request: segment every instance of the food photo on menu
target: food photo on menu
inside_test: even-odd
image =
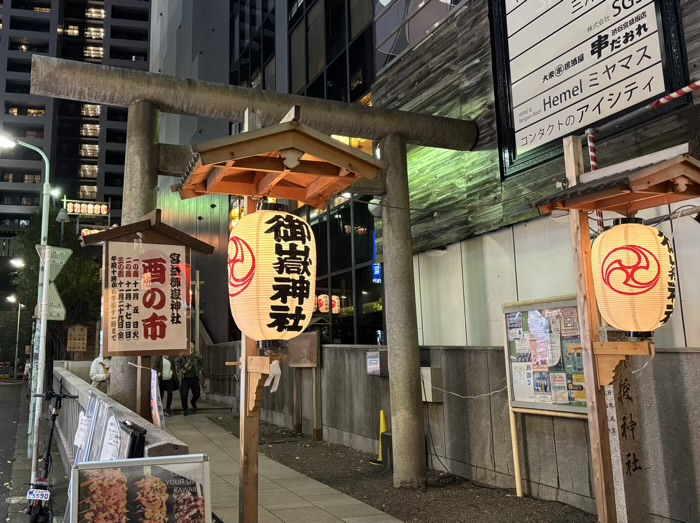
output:
[[[167,523],[204,523],[206,519],[203,481],[195,481],[185,476],[184,465],[167,467],[145,466],[95,469],[80,471],[79,482],[79,490],[78,523],[128,523],[132,522]]]

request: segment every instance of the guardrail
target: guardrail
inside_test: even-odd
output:
[[[70,471],[74,460],[74,448],[73,441],[78,427],[79,413],[87,408],[91,392],[105,402],[119,421],[127,420],[146,429],[145,457],[152,457],[185,454],[189,453],[189,446],[176,438],[166,431],[157,427],[111,398],[65,368],[63,361],[55,361],[53,371],[53,386],[55,391],[59,391],[62,383],[64,392],[79,396],[79,400],[67,400],[63,402],[61,411],[57,424],[58,433],[57,438],[59,448],[65,471]]]

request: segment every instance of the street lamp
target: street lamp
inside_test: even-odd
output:
[[[63,247],[64,243],[64,229],[65,223],[69,222],[70,220],[68,213],[65,208],[61,208],[57,216],[56,221],[60,223],[61,225],[60,247]]]
[[[42,215],[40,245],[44,247],[43,252],[44,259],[43,268],[40,263],[37,300],[40,305],[40,318],[36,329],[39,336],[38,357],[38,371],[32,373],[32,385],[31,390],[35,394],[33,414],[30,413],[29,423],[32,428],[31,439],[31,445],[28,445],[28,455],[31,459],[31,483],[35,482],[37,474],[39,439],[39,426],[41,418],[43,404],[41,399],[44,393],[44,379],[46,356],[47,311],[49,283],[49,251],[46,247],[48,238],[50,197],[51,187],[49,182],[50,178],[50,165],[48,157],[43,150],[31,144],[13,138],[4,133],[0,133],[0,148],[12,148],[17,145],[27,148],[36,152],[40,155],[45,165],[45,174],[42,192]]]
[[[54,187],[50,192],[52,198],[52,202],[54,206],[56,202],[56,198],[60,196],[61,192],[61,189],[57,187]]]
[[[25,263],[23,259],[19,258],[14,258],[10,260],[10,264],[14,267],[18,269],[21,269],[25,267]]]
[[[16,295],[11,295],[7,297],[7,301],[14,304],[15,302],[17,305],[17,322],[16,343],[14,363],[14,379],[17,379],[18,353],[20,330],[21,309],[25,307],[19,300]]]

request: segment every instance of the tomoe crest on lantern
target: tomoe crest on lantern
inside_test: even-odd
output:
[[[316,256],[315,240],[310,226],[297,216],[282,211],[260,211],[243,217],[231,232],[228,250],[229,301],[232,314],[238,326],[245,335],[255,340],[288,340],[300,335],[310,323],[315,302]]]
[[[670,242],[662,232],[657,229],[638,223],[629,223],[617,226],[601,234],[595,241],[592,248],[592,266],[596,298],[601,315],[611,325],[623,331],[636,332],[648,332],[656,330],[668,322],[673,311],[676,292],[675,275],[675,258]]]

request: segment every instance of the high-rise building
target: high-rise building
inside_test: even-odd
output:
[[[83,0],[0,0],[2,23],[0,30],[0,74],[4,80],[0,89],[3,104],[2,129],[5,133],[43,149],[49,157],[51,168],[50,183],[54,187],[56,202],[64,197],[89,202],[111,202],[111,220],[118,222],[120,216],[126,134],[126,109],[34,96],[30,94],[31,57],[36,53],[73,60],[144,70],[149,70],[150,0],[111,0],[107,1]],[[32,211],[39,205],[44,172],[43,162],[35,152],[23,147],[0,152],[0,224],[8,236],[25,226]]]
[[[4,133],[42,149],[50,159],[50,182],[54,190],[54,202],[59,205],[62,198],[111,204],[110,216],[73,218],[68,230],[77,225],[118,223],[121,215],[127,109],[34,96],[30,94],[31,59],[34,53],[87,62],[143,70],[149,70],[150,0],[0,0],[0,96],[2,100],[1,126]],[[0,151],[0,260],[14,255],[14,236],[27,225],[32,212],[41,204],[44,164],[38,153],[19,146]],[[7,270],[3,261],[0,272]]]

